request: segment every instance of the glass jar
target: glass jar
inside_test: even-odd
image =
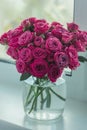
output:
[[[37,79],[34,77],[30,77],[29,79],[25,81],[24,85],[23,94],[23,102],[24,110],[26,115],[33,119],[42,120],[52,120],[60,117],[62,114],[64,110],[65,103],[66,97],[66,85],[65,80],[61,77],[54,83],[50,82],[52,81],[41,79]]]

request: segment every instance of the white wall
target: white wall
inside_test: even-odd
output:
[[[81,64],[81,66],[75,71],[73,71],[73,76],[70,78],[67,77],[68,92],[68,96],[74,98],[87,101],[87,63],[83,64]],[[78,25],[79,23],[80,29],[82,29],[87,31],[87,0],[75,0],[75,4],[73,5],[75,5],[74,10],[74,20]],[[87,56],[87,53],[83,54],[86,56]]]

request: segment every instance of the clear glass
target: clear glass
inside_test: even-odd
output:
[[[52,120],[60,117],[63,113],[65,104],[66,94],[66,85],[65,81],[62,77],[57,80],[56,83],[53,83],[49,81],[45,82],[44,81],[44,86],[42,82],[41,84],[43,85],[39,85],[42,87],[38,87],[36,83],[35,85],[35,79],[31,77],[24,83],[25,85],[24,84],[23,97],[23,102],[25,114],[29,117],[33,119],[42,120]],[[36,100],[35,101],[35,97],[33,98],[32,98],[34,93],[34,96],[38,91],[39,93]],[[42,93],[40,95],[40,93],[42,89]],[[31,90],[32,87],[32,92]]]

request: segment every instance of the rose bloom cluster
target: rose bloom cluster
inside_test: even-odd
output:
[[[0,38],[0,43],[4,45],[6,44],[8,45],[7,54],[11,56],[12,58],[16,60],[16,67],[19,73],[25,74],[23,73],[28,73],[38,78],[42,78],[45,76],[47,76],[50,81],[55,82],[61,75],[64,69],[64,68],[68,67],[72,70],[76,69],[80,64],[78,58],[78,52],[82,52],[86,50],[87,44],[87,32],[83,31],[80,30],[78,26],[74,23],[68,23],[67,25],[67,29],[62,26],[59,22],[55,22],[49,23],[44,19],[38,19],[34,17],[26,19],[25,20],[21,22],[21,23],[18,27],[3,34]]]

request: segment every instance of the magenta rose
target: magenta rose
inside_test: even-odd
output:
[[[7,51],[7,54],[11,56],[12,58],[17,60],[19,58],[18,51],[17,49],[13,47],[9,47]]]
[[[28,19],[30,20],[29,21],[31,25],[35,23],[36,23],[37,19],[38,18],[32,17]]]
[[[63,43],[67,44],[68,43],[72,41],[73,39],[73,34],[71,33],[66,32],[62,34],[62,39]]]
[[[30,18],[26,19],[21,22],[21,26],[24,28],[26,28],[30,26],[30,22],[29,19]]]
[[[35,29],[34,27],[34,31],[38,34],[43,34],[47,32],[49,28],[49,24],[45,21],[47,20],[41,19],[43,20],[37,20],[34,25]]]
[[[81,40],[78,40],[72,44],[74,44],[74,46],[79,53],[80,51],[83,52],[86,50],[85,43],[80,41]]]
[[[53,32],[49,32],[45,33],[45,38],[48,39],[50,37],[54,37],[52,33]]]
[[[19,58],[26,62],[30,62],[32,59],[32,54],[30,49],[28,48],[23,48],[19,53]]]
[[[74,70],[78,67],[80,66],[79,60],[77,59],[71,59],[69,64],[69,68],[72,70]]]
[[[49,51],[48,49],[47,52],[47,61],[50,62],[54,62],[54,52]]]
[[[31,70],[30,70],[32,75],[38,77],[36,78],[41,78],[46,75],[46,74],[48,70],[48,65],[46,61],[42,59],[38,59],[34,60],[32,64],[30,66]]]
[[[83,43],[82,44],[87,46],[87,32],[83,31],[79,31],[77,34],[77,40],[79,40]]]
[[[29,31],[25,31],[19,38],[18,40],[18,44],[24,46],[28,45],[28,43],[32,42],[32,41],[34,37],[33,33]]]
[[[42,37],[40,36],[36,36],[34,40],[34,44],[37,46],[42,46],[40,45],[44,44],[44,41]]]
[[[18,39],[19,37],[18,36],[10,39],[9,40],[8,45],[12,47],[19,48]]]
[[[57,65],[53,64],[52,63],[49,67],[48,74],[48,78],[51,80],[49,81],[56,82],[57,78],[59,78],[61,75],[63,71],[63,69],[59,68]]]
[[[56,52],[54,56],[55,61],[59,68],[60,67],[67,67],[69,62],[68,59],[68,57],[66,53],[64,52]]]
[[[22,26],[20,26],[14,29],[15,30],[10,30],[8,34],[8,37],[10,41],[11,39],[19,36],[23,33],[23,29]]]
[[[60,26],[56,26],[52,31],[52,33],[53,35],[61,40],[62,34],[65,32],[67,32],[67,30],[61,26],[60,28]]]
[[[67,23],[67,27],[70,32],[75,32],[79,29],[78,25],[73,22],[71,23]]]
[[[46,50],[45,50],[41,48],[38,47],[33,50],[33,54],[34,58],[43,58],[41,59],[46,58],[47,54]]]
[[[26,66],[24,62],[20,59],[16,61],[16,67],[18,72],[21,73],[25,73],[26,71]]]
[[[4,45],[4,44],[8,44],[8,33],[3,33],[5,34],[1,35],[0,39],[0,43]]]
[[[69,68],[73,70],[74,69],[76,69],[80,64],[79,65],[78,55],[76,49],[72,46],[70,46],[70,47],[66,49],[66,52],[68,56],[69,60]]]
[[[56,26],[60,27],[64,26],[58,22],[55,21],[51,23],[51,27],[55,28]]]
[[[49,51],[54,51],[54,52],[62,49],[62,45],[60,41],[58,41],[60,40],[55,37],[51,37],[47,39],[46,42],[46,49],[51,50]]]
[[[31,44],[29,44],[28,47],[32,52],[35,48],[36,47]]]

